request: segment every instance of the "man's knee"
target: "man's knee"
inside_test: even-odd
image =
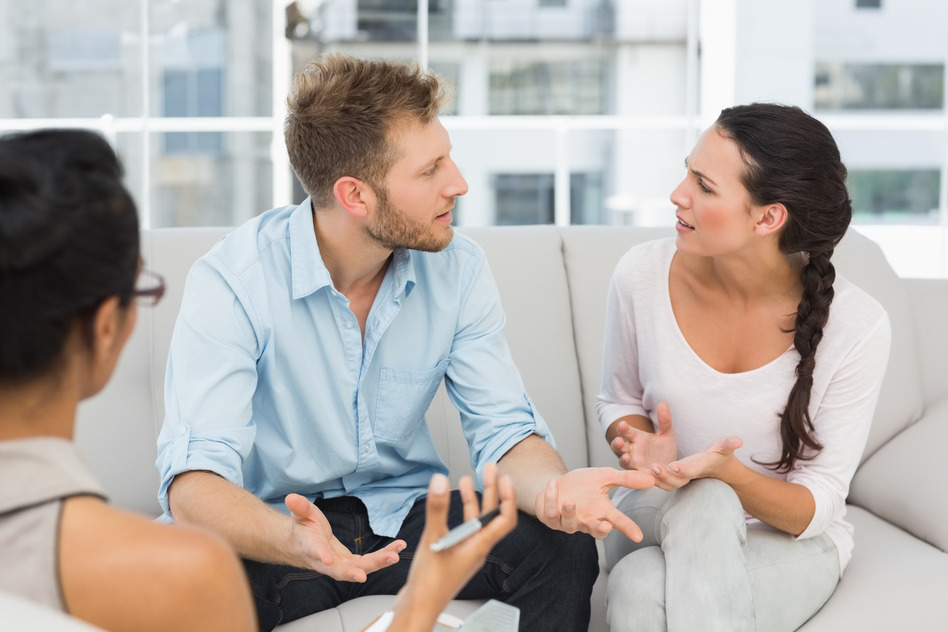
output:
[[[599,573],[599,554],[595,539],[587,534],[581,533],[568,534],[564,532],[555,530],[540,524],[538,531],[541,535],[538,536],[539,552],[547,557],[551,572],[557,572],[568,573],[577,579],[577,583],[592,585],[595,581]]]

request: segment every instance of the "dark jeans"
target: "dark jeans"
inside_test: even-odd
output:
[[[497,599],[518,607],[521,611],[520,630],[540,632],[587,632],[589,619],[591,590],[598,574],[598,559],[594,538],[584,534],[567,534],[549,529],[535,518],[521,512],[515,529],[492,550],[484,566],[457,596],[461,599]],[[341,582],[311,570],[244,560],[253,590],[261,630],[270,631],[278,625],[330,608],[360,596],[382,594],[395,595],[404,584],[425,522],[425,502],[423,497],[413,505],[397,537],[408,544],[395,565],[369,574],[366,583]],[[335,536],[355,554],[365,554],[385,547],[393,539],[375,535],[370,529],[366,509],[361,501],[353,497],[317,500],[317,505],[330,522]],[[449,526],[462,523],[463,517],[459,491],[452,492]]]

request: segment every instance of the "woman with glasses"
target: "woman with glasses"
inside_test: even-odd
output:
[[[0,138],[0,482],[0,588],[110,630],[251,630],[254,620],[249,591],[237,558],[223,542],[207,533],[163,525],[109,506],[72,441],[78,403],[103,389],[135,324],[137,304],[157,304],[165,287],[161,276],[141,268],[137,214],[134,203],[121,182],[122,168],[105,139],[88,131],[48,130]]]
[[[239,631],[256,629],[257,622],[244,569],[231,549],[219,537],[195,528],[166,525],[111,507],[72,441],[78,403],[104,388],[134,327],[138,305],[154,306],[166,289],[161,276],[142,267],[136,206],[121,182],[122,168],[112,149],[100,135],[81,130],[44,130],[0,137],[0,593],[12,593],[109,630]],[[500,516],[466,541],[441,552],[420,546],[406,586],[398,598],[387,629],[391,632],[428,632],[444,606],[484,562],[487,552],[515,525],[517,513],[512,485],[491,467],[486,470],[483,506],[468,478],[461,481],[465,520],[500,505]],[[431,544],[446,532],[450,484],[445,476],[434,477],[429,488],[427,520],[421,543]],[[0,628],[4,628],[5,607],[0,607]]]

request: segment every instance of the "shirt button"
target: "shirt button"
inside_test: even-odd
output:
[[[186,433],[186,429],[182,426],[178,428],[178,434],[181,435],[185,435]]]
[[[370,447],[367,443],[365,446],[364,444],[362,451],[367,454],[368,453],[370,452]]]
[[[353,323],[350,321],[345,323],[345,327],[348,329],[350,329],[353,327]]]

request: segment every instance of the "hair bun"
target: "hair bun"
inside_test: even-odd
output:
[[[55,189],[52,183],[45,182],[44,171],[33,161],[12,156],[9,152],[0,152],[0,271],[27,269],[53,255],[67,243],[71,229],[69,219],[71,213],[57,213],[64,205],[54,193]]]

